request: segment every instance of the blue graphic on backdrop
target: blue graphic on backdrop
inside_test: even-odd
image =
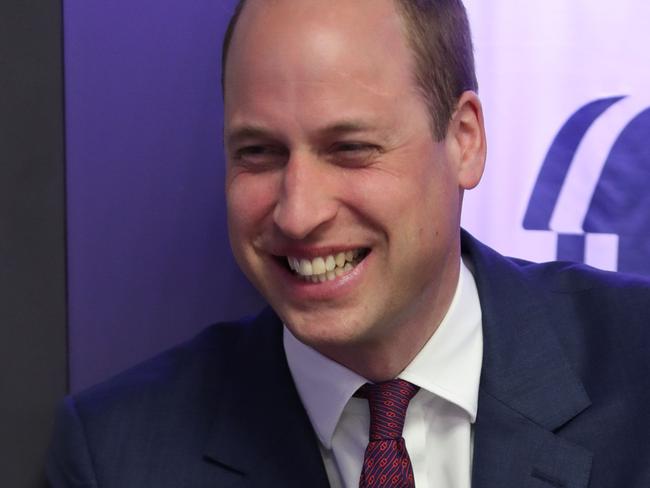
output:
[[[607,157],[582,225],[582,230],[586,233],[618,234],[618,270],[628,272],[650,275],[650,107],[637,115],[621,132]],[[624,98],[619,96],[596,100],[582,107],[572,115],[560,130],[552,143],[539,174],[524,218],[523,227],[528,230],[549,230],[552,216],[558,202],[561,190],[579,146],[591,126],[611,107]],[[581,262],[585,260],[585,235],[558,234],[557,249],[557,258]]]

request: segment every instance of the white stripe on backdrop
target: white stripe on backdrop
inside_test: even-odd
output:
[[[600,267],[650,274],[650,266],[640,262],[645,258],[650,261],[650,112],[644,112],[650,105],[650,53],[650,3],[645,0],[624,0],[615,3],[603,0],[465,0],[473,29],[481,97],[485,108],[489,146],[488,165],[481,186],[466,194],[463,225],[475,235],[501,252],[537,261],[571,257]]]

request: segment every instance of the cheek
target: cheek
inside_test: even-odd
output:
[[[429,161],[425,164],[419,164],[404,161],[404,169],[410,164],[409,171],[392,174],[390,178],[380,178],[365,187],[364,201],[366,212],[385,233],[390,243],[391,251],[421,256],[431,252],[435,248],[441,244],[454,229],[459,211],[459,203],[458,190],[451,173],[445,165],[437,161]]]
[[[274,178],[270,175],[260,174],[240,174],[228,181],[226,188],[226,195],[228,219],[228,223],[231,233],[244,234],[254,234],[262,230],[262,224],[266,216],[271,214],[277,198],[277,185]]]

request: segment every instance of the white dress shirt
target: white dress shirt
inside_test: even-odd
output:
[[[456,291],[448,311],[437,330],[414,359],[397,377],[421,387],[408,406],[403,435],[412,464],[416,488],[470,488],[473,444],[472,425],[476,420],[478,394],[483,348],[480,302],[474,279],[467,267],[461,262],[460,276]],[[284,327],[284,346],[290,370],[302,401],[320,442],[321,451],[331,487],[358,488],[365,449],[368,442],[370,421],[368,401],[352,395],[368,380],[301,343]]]

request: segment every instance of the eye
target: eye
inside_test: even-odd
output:
[[[355,142],[343,142],[341,143],[337,143],[334,147],[335,151],[340,152],[346,153],[351,153],[363,151],[368,151],[375,150],[377,147],[370,144]]]
[[[374,144],[364,142],[348,141],[334,143],[330,148],[330,155],[336,164],[354,167],[363,166],[369,164],[377,155],[381,153],[381,148]]]
[[[252,171],[262,171],[279,167],[284,165],[288,158],[288,152],[285,147],[269,144],[259,144],[255,145],[249,145],[236,149],[232,157],[232,161],[236,165]]]

